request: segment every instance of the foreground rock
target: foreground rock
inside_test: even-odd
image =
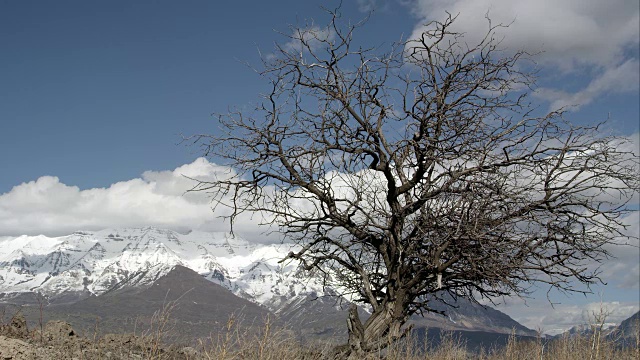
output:
[[[37,355],[36,347],[24,341],[18,339],[10,338],[0,335],[0,359],[4,360],[13,359],[32,359],[37,358],[38,354]]]
[[[198,354],[194,349],[163,345],[152,338],[143,338],[131,335],[108,334],[101,338],[92,340],[78,336],[70,324],[63,321],[50,321],[40,329],[30,331],[27,327],[24,317],[21,313],[16,313],[8,324],[0,325],[0,360],[30,360],[34,359],[45,360],[74,359],[144,359],[151,358],[182,359],[193,358]]]

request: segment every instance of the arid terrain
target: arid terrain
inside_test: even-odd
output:
[[[263,328],[256,332],[229,321],[225,332],[209,338],[194,341],[192,345],[162,342],[164,337],[175,329],[162,327],[163,313],[157,317],[161,325],[146,329],[137,334],[80,335],[66,322],[53,320],[36,328],[29,328],[23,314],[18,312],[0,326],[0,358],[4,360],[103,359],[262,359],[330,359],[331,343],[301,343],[291,333],[269,323],[263,324]],[[552,339],[521,340],[511,335],[503,347],[484,348],[479,351],[469,351],[465,342],[453,333],[445,333],[436,346],[425,346],[411,337],[376,354],[372,354],[371,359],[394,359],[416,360],[420,359],[443,360],[459,359],[504,360],[546,359],[553,360],[610,359],[630,360],[637,359],[640,354],[638,324],[638,314],[620,326],[619,332],[604,334],[595,327],[592,333],[565,335]],[[634,328],[635,333],[631,334],[623,332]]]

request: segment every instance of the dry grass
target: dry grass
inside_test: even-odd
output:
[[[12,320],[0,325],[0,335],[13,337],[19,333],[22,339],[32,344],[39,359],[63,359],[69,356],[79,359],[133,359],[240,360],[245,359],[268,360],[292,359],[307,360],[326,359],[335,344],[325,343],[301,343],[292,330],[278,326],[268,317],[260,330],[255,332],[255,326],[245,326],[240,318],[231,317],[223,330],[208,338],[195,341],[189,346],[166,343],[172,332],[178,331],[171,319],[171,311],[176,307],[176,302],[170,302],[155,314],[149,327],[137,335],[108,335],[102,338],[67,336],[56,339],[43,340],[41,328],[47,333],[47,326],[28,332],[20,325],[18,330],[12,324],[25,322]],[[602,329],[604,316],[592,325],[592,332],[588,335],[565,336],[552,340],[540,338],[536,340],[520,340],[513,334],[504,347],[497,349],[487,343],[487,349],[474,353],[468,350],[464,341],[451,334],[445,334],[437,346],[429,347],[422,341],[409,337],[369,356],[368,360],[558,360],[640,360],[640,322],[631,338],[627,333],[627,347],[620,347],[621,337],[606,336]]]
[[[536,340],[520,340],[512,335],[505,347],[497,349],[486,349],[477,354],[468,351],[464,341],[450,334],[445,335],[436,347],[427,349],[416,339],[410,337],[370,356],[369,360],[541,360],[640,360],[640,323],[631,342],[636,346],[621,347],[618,339],[605,336],[601,326],[592,325],[593,333],[586,335],[568,335],[552,340],[540,338]],[[215,339],[211,339],[207,342],[201,341],[197,358],[223,360],[252,359],[270,360],[274,359],[324,359],[331,349],[332,344],[301,344],[290,331],[273,328],[269,320],[260,334],[251,334],[241,330],[240,326],[231,318],[225,332]]]
[[[306,345],[297,340],[294,333],[290,330],[280,327],[274,327],[272,318],[266,318],[263,326],[259,332],[251,331],[252,327],[246,327],[242,325],[242,320],[232,316],[228,321],[223,331],[206,339],[200,339],[198,349],[198,359],[234,360],[239,359],[273,360],[288,359],[322,359],[322,354],[330,350],[331,346],[327,344]]]
[[[640,360],[640,350],[637,346],[640,342],[640,325],[636,330],[633,346],[622,348],[617,339],[604,336],[603,328],[596,326],[591,327],[596,330],[591,335],[568,335],[552,340],[540,338],[536,340],[520,340],[515,336],[511,336],[506,346],[498,349],[489,348],[478,353],[468,351],[465,342],[451,334],[445,334],[436,347],[427,349],[423,343],[410,337],[370,356],[367,360],[541,360]],[[225,360],[254,359],[266,360],[285,359],[325,359],[332,349],[332,344],[303,344],[296,340],[293,332],[280,328],[275,330],[268,318],[262,332],[256,334],[243,330],[243,326],[232,317],[227,324],[225,331],[214,338],[199,341],[198,354],[192,359]]]

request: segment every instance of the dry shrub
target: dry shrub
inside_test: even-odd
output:
[[[292,331],[284,327],[274,326],[273,319],[268,317],[264,320],[264,324],[258,332],[254,331],[254,326],[243,326],[242,319],[232,315],[227,322],[225,328],[216,335],[212,335],[207,339],[199,341],[201,350],[200,355],[202,359],[230,360],[235,359],[275,360],[286,359],[303,359],[307,360],[322,359],[323,349],[304,345],[297,339]]]
[[[177,331],[176,323],[171,317],[172,310],[176,308],[176,302],[167,302],[152,318],[148,327],[137,336],[133,334],[107,335],[99,340],[95,337],[64,336],[62,341],[50,341],[49,326],[44,326],[44,343],[39,341],[38,330],[28,332],[28,336],[24,335],[23,321],[18,314],[0,323],[1,334],[20,336],[28,340],[42,359],[67,358],[72,356],[78,359],[131,359],[240,360],[244,359],[269,360],[289,359],[294,360],[325,360],[335,344],[327,342],[315,343],[301,341],[293,330],[276,324],[272,318],[265,318],[263,325],[251,324],[245,325],[242,318],[231,316],[222,330],[206,339],[194,340],[198,349],[170,344],[171,334]],[[450,332],[444,332],[438,345],[434,347],[427,347],[428,339],[417,339],[413,334],[369,356],[367,360],[584,360],[636,360],[640,358],[640,321],[633,334],[627,334],[626,347],[621,347],[622,335],[605,336],[603,318],[594,318],[590,334],[566,335],[551,340],[540,337],[534,340],[522,340],[512,334],[504,347],[473,353],[468,350],[464,341]]]

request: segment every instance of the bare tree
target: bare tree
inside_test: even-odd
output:
[[[363,24],[343,25],[334,11],[329,27],[299,29],[271,55],[265,57],[262,75],[271,88],[254,111],[239,111],[219,116],[220,134],[195,137],[214,161],[234,168],[234,175],[214,181],[202,182],[193,190],[211,192],[214,202],[232,209],[231,222],[242,212],[261,213],[266,223],[277,226],[283,237],[300,245],[288,258],[298,260],[305,269],[320,272],[354,302],[370,306],[371,316],[363,322],[352,307],[348,321],[349,343],[336,349],[338,357],[355,357],[384,346],[405,334],[405,323],[410,315],[429,310],[429,299],[442,293],[475,299],[525,293],[534,282],[566,291],[589,291],[586,286],[599,280],[598,271],[586,265],[604,260],[609,256],[604,246],[623,236],[625,203],[638,192],[638,157],[623,146],[625,139],[602,135],[601,125],[576,126],[564,120],[562,110],[543,115],[527,98],[535,78],[527,69],[532,67],[527,52],[502,49],[491,22],[485,37],[472,46],[450,29],[455,17],[430,24],[420,38],[392,45],[385,54],[377,48],[364,49],[353,44],[352,36]]]

